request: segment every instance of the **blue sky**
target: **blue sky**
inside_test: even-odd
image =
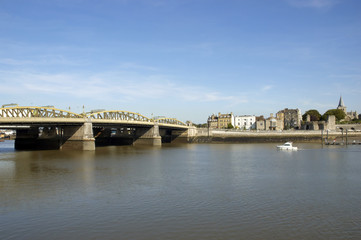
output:
[[[78,113],[94,109],[123,110],[141,113],[146,116],[165,116],[202,123],[213,113],[232,112],[237,115],[251,114],[268,116],[284,108],[300,108],[302,112],[311,109],[316,109],[323,113],[327,110],[336,107],[341,93],[348,109],[360,112],[361,76],[361,1],[357,0],[101,0],[0,0],[0,104],[15,103],[24,106],[38,106],[53,105],[59,109],[70,109]]]

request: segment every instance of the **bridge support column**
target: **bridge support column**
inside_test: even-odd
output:
[[[92,124],[91,122],[87,122],[80,126],[64,126],[63,129],[62,140],[63,140],[62,144],[60,148],[63,150],[95,150],[95,140],[93,136],[93,131]]]
[[[155,125],[153,127],[149,128],[136,128],[135,133],[133,145],[146,145],[161,146],[162,144],[161,135],[160,137],[159,130],[159,126],[156,122]]]

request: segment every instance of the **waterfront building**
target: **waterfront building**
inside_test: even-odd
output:
[[[347,112],[347,108],[344,103],[341,95],[340,98],[340,99],[338,103],[337,109],[341,109],[346,115],[345,119],[346,121],[350,121],[355,119],[359,119],[359,115],[358,115],[357,111],[355,111]]]
[[[256,130],[265,130],[266,129],[265,126],[265,121],[263,120],[258,120],[260,121],[256,121]]]
[[[357,111],[353,111],[347,112],[347,107],[346,107],[342,98],[342,96],[340,96],[339,104],[338,105],[337,109],[339,109],[343,111],[346,115],[345,119],[346,121],[350,121],[355,119],[359,119],[359,115],[358,115]]]
[[[256,118],[256,129],[259,130],[266,130],[268,131],[281,130],[284,128],[281,128],[282,124],[283,123],[279,120],[271,113],[269,118],[266,119],[262,116]]]
[[[207,121],[209,129],[210,128],[218,128],[218,116],[214,114],[212,114],[212,115],[208,117],[208,121]]]
[[[265,119],[263,115],[259,116],[257,116],[256,119],[256,130],[265,130]]]
[[[338,109],[342,110],[347,116],[347,108],[344,104],[342,97],[343,96],[340,96],[339,103],[337,109]]]
[[[265,129],[268,130],[278,130],[277,127],[277,120],[273,115],[271,112],[269,119],[268,117],[265,121]]]
[[[234,126],[234,117],[232,112],[229,114],[224,114],[218,113],[218,128],[228,128],[229,124],[232,124],[233,128]]]
[[[255,129],[256,127],[256,116],[252,115],[243,115],[241,116],[235,116],[234,119],[234,127],[240,129],[244,130],[248,130]]]
[[[335,130],[336,128],[336,117],[333,115],[329,115],[327,119],[327,121],[311,121],[309,115],[307,115],[307,117],[306,121],[302,122],[301,129],[304,130]]]
[[[284,112],[279,112],[276,114],[277,124],[277,129],[279,130],[283,130],[284,128],[284,121],[285,117]]]
[[[359,119],[359,115],[358,115],[357,111],[351,111],[347,113],[347,118],[348,116],[349,120]]]
[[[302,117],[300,109],[291,109],[285,108],[285,109],[278,112],[277,115],[277,119],[283,122],[283,129],[287,129],[286,130],[294,128],[295,129],[299,129],[301,126]]]

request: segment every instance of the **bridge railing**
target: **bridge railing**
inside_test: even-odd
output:
[[[80,114],[78,114],[68,111],[54,108],[50,107],[7,107],[3,108],[0,108],[0,118],[83,118],[84,116]]]

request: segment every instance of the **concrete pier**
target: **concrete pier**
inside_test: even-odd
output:
[[[162,144],[162,140],[159,131],[159,126],[160,125],[156,124],[150,128],[139,127],[135,129],[133,146],[134,145],[146,145],[161,146]]]
[[[87,122],[80,126],[69,126],[63,127],[62,139],[62,143],[60,149],[65,150],[95,150],[95,140],[93,134],[92,122]]]

